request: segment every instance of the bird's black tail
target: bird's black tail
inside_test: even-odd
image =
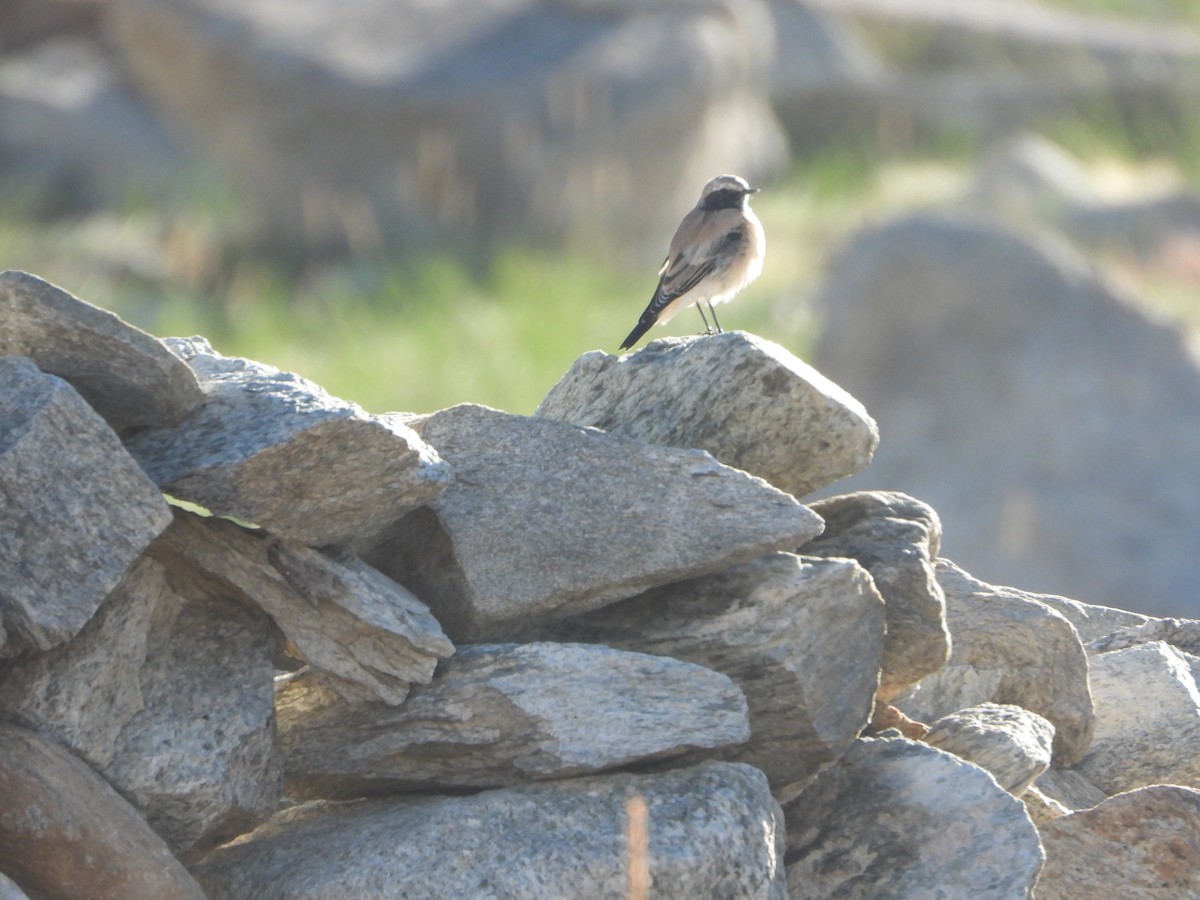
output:
[[[621,351],[631,348],[656,322],[658,316],[646,314],[642,316],[638,323],[620,346]]]

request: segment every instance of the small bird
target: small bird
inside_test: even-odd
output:
[[[717,332],[722,332],[712,304],[728,301],[760,275],[765,251],[765,237],[762,225],[748,203],[749,194],[758,192],[742,178],[734,175],[719,175],[704,186],[697,204],[682,220],[672,239],[667,257],[659,272],[660,278],[656,291],[635,327],[621,345],[620,350],[630,349],[655,323],[664,324],[682,309],[695,304],[704,322],[706,335],[714,333],[700,303],[707,304]]]

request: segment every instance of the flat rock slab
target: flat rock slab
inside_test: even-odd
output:
[[[0,851],[0,868],[35,898],[121,897],[125,900],[204,900],[205,894],[136,810],[93,770],[53,741],[12,724],[0,724]],[[0,897],[25,896],[8,893],[0,885]]]
[[[924,723],[980,703],[1013,704],[1042,716],[1054,726],[1053,759],[1055,766],[1070,766],[1081,759],[1091,743],[1095,717],[1088,679],[1088,660],[1077,632],[1065,618],[1032,595],[1010,588],[993,586],[977,580],[943,558],[934,567],[945,597],[952,649],[947,666],[899,696],[894,703],[907,715]]]
[[[125,451],[115,433],[67,382],[42,372],[25,357],[1,357],[0,368],[0,610],[10,642],[18,648],[45,650],[72,638],[82,628],[140,553],[170,523],[170,512],[161,494]]]
[[[789,798],[854,741],[870,719],[884,646],[884,605],[861,566],[847,559],[810,559],[778,552],[714,574],[656,588],[635,597],[551,627],[549,632],[557,639],[584,640],[693,662],[727,674],[743,689],[749,706],[751,738],[746,744],[721,751],[720,757],[753,765],[766,773],[776,797]]]
[[[338,703],[316,710],[290,707],[286,688],[279,697],[281,739],[289,795],[304,797],[354,797],[410,790],[505,786],[531,780],[565,777],[680,754],[691,749],[740,744],[750,736],[745,697],[727,676],[688,662],[592,645],[539,643],[461,646],[455,656],[442,663],[432,684],[416,688],[406,703],[396,709]]]
[[[1095,734],[1090,750],[1076,768],[1085,778],[1109,795],[1154,783],[1200,784],[1200,695],[1193,666],[1194,658],[1163,642],[1155,642],[1091,656],[1091,684],[1096,710]]]
[[[879,698],[888,702],[902,690],[943,667],[949,658],[950,636],[946,623],[945,597],[932,567],[940,546],[941,523],[932,507],[906,495],[893,492],[856,492],[815,502],[811,508],[826,521],[825,531],[800,549],[805,555],[853,558],[869,571],[886,603],[887,633]]]
[[[798,497],[866,468],[879,441],[878,428],[859,401],[779,345],[743,332],[727,332],[710,336],[660,339],[634,354],[618,357],[594,350],[580,357],[540,404],[535,414],[595,428],[658,445],[706,450],[724,464],[747,471]]]
[[[1042,826],[1040,832],[1047,859],[1037,883],[1038,900],[1073,900],[1080,897],[1160,898],[1164,900],[1200,896],[1200,791],[1176,785],[1154,785],[1114,796],[1093,808],[1066,816]]]
[[[870,900],[881,897],[943,897],[1003,900],[1029,896],[1044,858],[1038,835],[1022,803],[1000,788],[988,773],[951,755],[919,743],[901,739],[862,739],[797,798],[784,806],[787,823],[787,880],[792,900],[824,900],[829,897]]]
[[[170,571],[150,557],[142,557],[79,635],[64,645],[38,655],[13,661],[0,688],[0,712],[66,745],[126,796],[175,852],[211,845],[250,829],[276,809],[282,784],[274,724],[272,661],[279,648],[278,632],[265,616],[229,598],[221,585],[185,570]]]
[[[150,551],[169,563],[177,559],[240,591],[246,603],[256,605],[269,614],[317,679],[346,699],[399,704],[407,697],[410,684],[430,681],[438,660],[455,652],[428,608],[407,590],[353,557],[334,558],[317,550],[288,543],[224,520],[180,512]]]
[[[1043,717],[1016,706],[988,703],[962,710],[934,721],[923,740],[928,744],[988,770],[1001,786],[1015,796],[1020,796],[1050,765],[1054,727]]]
[[[354,404],[335,398],[310,381],[251,360],[220,356],[201,338],[168,338],[166,344],[193,368],[204,390],[205,404],[175,428],[139,432],[128,441],[128,449],[162,490],[215,512],[248,521],[303,545],[337,544],[379,529],[408,512],[434,499],[446,486],[449,472],[434,451],[418,439],[398,416],[372,416]]]
[[[645,802],[651,896],[721,900],[783,900],[786,896],[781,858],[782,826],[764,776],[748,765],[712,763],[656,775],[608,775],[508,788],[465,797],[370,801],[352,804],[317,804],[281,813],[245,841],[219,849],[192,870],[212,900],[280,900],[297,897],[355,900],[367,896],[428,898],[537,897],[588,900],[629,896],[629,798]]]
[[[12,270],[0,273],[0,355],[29,356],[41,370],[67,380],[117,432],[142,426],[162,427],[175,425],[203,402],[203,394],[194,373],[158,339],[124,322],[118,316],[92,305],[35,276]]]
[[[410,421],[416,431],[448,461],[456,473],[455,482],[428,507],[400,520],[364,558],[426,600],[453,640],[474,642],[520,640],[529,626],[588,611],[659,585],[719,570],[770,551],[794,548],[820,532],[822,521],[792,497],[743,472],[723,466],[702,451],[657,447],[542,417],[521,417],[474,405],[462,405]]]

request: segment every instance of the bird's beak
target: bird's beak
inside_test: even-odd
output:
[[[761,190],[756,187],[749,187],[745,193],[752,194],[757,193]]]

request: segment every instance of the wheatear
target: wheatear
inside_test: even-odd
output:
[[[714,333],[700,303],[707,304],[717,332],[722,331],[712,305],[730,300],[760,274],[765,252],[765,237],[761,223],[749,206],[748,195],[758,191],[741,178],[733,175],[719,175],[705,184],[697,205],[685,216],[672,239],[667,257],[659,272],[660,278],[656,292],[635,327],[621,345],[622,350],[632,347],[655,323],[664,324],[682,309],[695,304],[704,322],[706,334]]]

